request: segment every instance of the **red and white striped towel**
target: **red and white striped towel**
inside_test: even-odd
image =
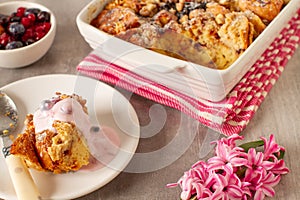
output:
[[[244,76],[241,80],[228,95],[225,99],[220,102],[213,102],[202,99],[196,99],[178,92],[138,75],[133,72],[111,63],[105,60],[95,51],[91,52],[76,68],[80,73],[123,88],[130,91],[159,103],[172,107],[181,111],[200,121],[203,124],[210,128],[228,136],[235,133],[239,133],[244,129],[251,119],[264,99],[283,71],[286,64],[293,54],[300,43],[300,9],[270,46]]]

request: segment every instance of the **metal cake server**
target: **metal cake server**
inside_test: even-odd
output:
[[[18,114],[17,109],[15,104],[10,97],[7,96],[4,92],[0,91],[0,135],[2,139],[3,145],[2,151],[5,158],[7,165],[14,187],[18,200],[36,200],[41,199],[39,192],[27,168],[19,157],[10,154],[10,149],[12,142],[13,134],[17,126],[18,118]]]

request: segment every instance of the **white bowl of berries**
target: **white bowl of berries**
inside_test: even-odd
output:
[[[27,66],[35,62],[45,55],[53,43],[56,31],[56,19],[52,12],[44,6],[36,3],[23,1],[7,1],[9,2],[0,3],[0,67],[5,68],[18,68]]]

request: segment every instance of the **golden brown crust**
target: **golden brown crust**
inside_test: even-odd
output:
[[[116,7],[109,10],[105,10],[105,12],[103,12],[96,18],[91,22],[92,25],[110,34],[114,35],[132,28],[138,27],[140,25],[139,20],[139,19],[131,9],[122,7]]]
[[[250,10],[264,20],[265,20],[268,22],[272,21],[279,13],[284,3],[284,1],[282,0],[239,0],[239,6],[242,11]]]
[[[12,145],[10,150],[11,154],[13,154],[22,158],[25,162],[28,167],[33,168],[37,170],[44,170],[41,164],[39,159],[38,152],[35,146],[35,140],[34,129],[32,129],[32,115],[27,115],[26,117],[25,126],[27,127],[24,133],[19,135],[18,136],[14,141]]]
[[[233,49],[238,52],[242,52],[252,43],[254,30],[252,25],[244,14],[239,12],[233,12],[225,15],[225,22],[220,28],[218,32],[218,34],[220,37],[220,41],[226,45],[228,46],[232,46]]]
[[[266,28],[266,24],[263,23],[262,19],[251,11],[246,11],[242,13],[248,18],[248,19],[251,24],[253,24],[254,32],[255,30],[253,37],[254,38],[258,37],[261,32],[262,34],[262,31]]]
[[[51,171],[55,171],[56,167],[57,169],[56,165],[51,159],[47,151],[47,148],[52,145],[51,139],[55,134],[55,133],[48,130],[38,133],[35,135],[36,141],[35,145],[38,152],[39,159],[41,164],[44,169]]]

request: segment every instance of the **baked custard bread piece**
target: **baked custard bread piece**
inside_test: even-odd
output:
[[[41,163],[44,168],[55,173],[58,173],[72,171],[77,171],[83,166],[87,165],[89,160],[89,151],[84,141],[79,135],[78,131],[73,123],[65,122],[55,121],[53,125],[57,132],[53,132],[48,130],[35,134],[36,141],[35,145],[38,153],[39,153],[39,158]]]
[[[84,115],[77,118],[83,121],[87,118],[87,109],[85,105],[86,101],[77,95],[68,95],[57,93],[58,96],[43,104],[40,109],[33,114],[28,114],[25,121],[25,129],[24,133],[19,135],[14,141],[11,148],[11,153],[24,159],[25,163],[29,168],[33,168],[40,171],[50,171],[55,173],[59,173],[72,171],[76,171],[89,163],[90,153],[82,133],[82,124],[78,126],[76,124],[72,117],[79,114]],[[65,120],[58,120],[57,118]]]

